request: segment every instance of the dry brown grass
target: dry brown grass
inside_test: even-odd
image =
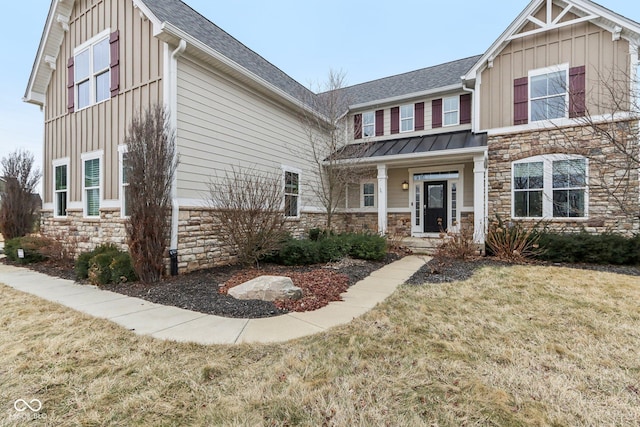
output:
[[[341,426],[402,425],[504,425],[638,425],[640,418],[640,284],[637,278],[598,272],[538,267],[483,268],[470,281],[400,288],[389,300],[352,324],[312,337],[276,345],[203,346],[165,342],[135,335],[107,321],[94,319],[0,285],[0,424],[19,425],[12,403],[17,399],[40,399],[49,425],[337,425]]]

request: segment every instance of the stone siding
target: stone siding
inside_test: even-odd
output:
[[[569,232],[584,230],[594,233],[600,233],[610,231],[628,234],[639,231],[638,216],[639,183],[637,170],[631,170],[629,184],[621,189],[618,195],[612,195],[610,189],[620,183],[621,168],[630,160],[615,150],[608,141],[593,134],[589,127],[578,126],[546,130],[525,132],[488,137],[488,215],[491,222],[498,214],[503,219],[511,219],[512,203],[512,162],[538,155],[555,154],[576,154],[588,158],[588,217],[579,219],[563,218],[546,218],[544,224],[552,230]],[[625,202],[619,203],[614,199],[624,194]],[[531,225],[537,221],[522,221]]]

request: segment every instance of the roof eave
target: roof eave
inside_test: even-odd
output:
[[[363,109],[385,104],[397,103],[399,101],[415,98],[418,98],[432,95],[440,93],[444,93],[463,89],[462,79],[461,82],[456,84],[412,93],[407,94],[363,103],[350,105],[349,108],[351,111]]]

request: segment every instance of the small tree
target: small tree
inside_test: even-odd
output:
[[[302,126],[309,142],[309,146],[299,153],[301,157],[307,159],[311,165],[311,173],[315,181],[311,188],[314,194],[326,212],[326,226],[329,231],[332,227],[334,215],[339,208],[344,206],[346,189],[348,184],[357,182],[363,173],[363,169],[356,162],[348,164],[341,161],[346,156],[338,155],[348,153],[349,158],[356,159],[368,149],[368,143],[350,144],[347,113],[349,104],[349,100],[345,86],[346,73],[330,70],[327,82],[319,87],[321,93],[314,95],[309,92],[306,101],[312,110],[304,113],[301,118]]]
[[[125,141],[127,148],[125,170],[129,184],[126,191],[126,202],[129,212],[129,218],[126,224],[129,248],[136,273],[142,282],[155,283],[159,281],[164,269],[164,256],[170,229],[168,217],[171,207],[171,192],[173,180],[178,163],[175,139],[175,133],[171,128],[169,122],[169,114],[164,107],[156,105],[132,119]]]
[[[218,238],[221,242],[237,251],[238,261],[243,264],[258,263],[261,258],[277,250],[287,234],[285,217],[282,208],[284,193],[282,178],[279,174],[258,171],[254,169],[240,171],[237,167],[209,184],[209,201],[213,210],[213,216],[220,228]]]
[[[6,240],[24,236],[32,231],[38,205],[35,191],[41,177],[40,169],[34,169],[34,155],[25,150],[17,150],[2,159],[2,176],[4,180],[4,187],[0,192],[1,203],[0,216],[0,230]]]

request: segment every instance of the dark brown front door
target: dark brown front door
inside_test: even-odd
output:
[[[447,229],[447,181],[438,181],[436,182],[424,182],[424,196],[425,200],[424,209],[424,232],[439,232]]]

